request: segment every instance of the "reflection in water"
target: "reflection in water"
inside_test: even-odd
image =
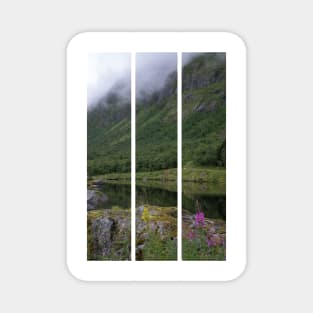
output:
[[[197,207],[196,202],[198,202],[198,208],[205,213],[206,217],[226,220],[226,196],[218,194],[216,195],[211,195],[204,192],[203,191],[202,183],[197,185],[193,184],[193,189],[188,188],[188,193],[184,191],[182,198],[182,204],[183,208],[195,214]],[[158,187],[138,186],[137,184],[136,189],[136,207],[145,204],[157,206],[177,206],[177,193],[174,189],[169,190]],[[104,205],[104,209],[110,209],[114,206],[117,206],[121,208],[128,209],[131,207],[131,185],[111,184],[105,184],[100,190],[106,194],[109,200]]]
[[[117,206],[123,209],[127,209],[131,208],[131,186],[129,185],[113,184],[109,183],[111,184],[106,184],[102,186],[98,190],[102,192],[107,196],[108,200],[104,203],[103,208],[106,209],[112,209],[112,207]]]
[[[212,195],[207,192],[207,187],[205,184],[193,183],[191,188],[183,189],[182,202],[182,206],[184,210],[187,210],[192,213],[196,212],[197,208],[204,212],[206,217],[211,218],[226,220],[226,195],[217,193]],[[171,188],[171,190],[159,188],[143,186],[136,186],[136,206],[147,204],[159,206],[177,206],[177,192]],[[183,183],[184,187],[188,184]]]
[[[197,195],[190,196],[190,195],[187,196],[183,194],[182,203],[183,209],[186,209],[192,213],[196,213],[198,207],[203,213],[204,211],[205,216],[209,218],[220,219],[226,220],[226,196]]]
[[[169,191],[165,189],[148,187],[138,186],[136,186],[136,207],[141,206],[139,205],[147,204],[155,206],[177,206],[177,192]]]

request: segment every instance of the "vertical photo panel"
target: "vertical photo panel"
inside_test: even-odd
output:
[[[87,230],[87,260],[109,261],[131,260],[131,55],[127,53],[93,53],[88,55],[87,118]]]
[[[163,260],[177,260],[177,53],[136,53],[136,60],[136,257],[136,261]]]
[[[182,191],[182,260],[226,260],[226,254],[226,53],[183,53],[182,58]]]

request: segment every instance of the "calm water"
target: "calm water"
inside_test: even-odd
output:
[[[206,217],[226,220],[226,195],[211,195],[203,193],[203,187],[200,183],[196,188],[194,183],[192,193],[183,193],[182,200],[183,209],[186,209],[192,213],[196,213],[197,203],[200,210],[204,212]],[[159,206],[177,206],[177,192],[155,187],[136,186],[136,205],[137,207],[144,204]],[[104,208],[109,209],[114,206],[118,206],[122,208],[131,208],[131,185],[107,184],[100,189],[107,195],[108,200],[105,204]]]
[[[136,205],[137,207],[141,205],[146,204],[157,206],[172,206],[176,207],[177,205],[177,192],[172,192],[165,189],[150,187],[136,186]]]
[[[182,204],[183,208],[195,214],[197,206],[198,204],[199,209],[204,212],[206,217],[226,220],[226,196],[197,195],[187,196],[183,194],[182,200]]]
[[[129,209],[131,206],[131,189],[130,185],[113,184],[109,183],[111,184],[106,184],[100,188],[99,187],[99,191],[101,191],[106,195],[108,199],[105,203],[104,205],[104,209],[110,209],[115,206],[117,206],[124,209]]]

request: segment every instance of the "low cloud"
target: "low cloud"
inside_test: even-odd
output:
[[[105,99],[108,94],[116,89],[116,92],[123,98],[130,98],[131,60],[131,55],[128,53],[93,53],[89,54],[88,63],[88,84],[87,88],[88,92],[88,106],[90,107],[98,103],[101,99]]]
[[[130,103],[131,75],[131,57],[130,53],[90,53],[88,60],[88,108],[100,102],[104,105],[112,95],[118,96],[121,103]],[[163,88],[169,75],[177,70],[177,53],[136,53],[136,97],[140,99],[141,96],[146,96],[155,92]],[[194,58],[202,54],[200,53],[183,53],[182,60],[183,66]]]

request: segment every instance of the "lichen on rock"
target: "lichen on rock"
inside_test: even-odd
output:
[[[129,210],[115,208],[111,210],[93,210],[88,212],[87,219],[87,229],[88,247],[87,260],[130,260],[131,238],[131,219],[130,210]]]
[[[147,205],[147,204],[138,207],[136,211],[136,260],[173,260],[177,258],[177,254],[176,250],[177,246],[177,207],[162,207]]]

